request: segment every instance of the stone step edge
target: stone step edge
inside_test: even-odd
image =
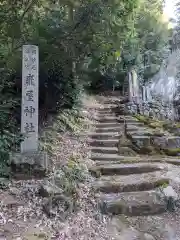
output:
[[[170,206],[168,205],[170,197],[171,198],[176,199],[176,197],[172,196],[170,195],[172,194],[165,193],[165,189],[172,186],[168,186],[161,191],[159,189],[155,190],[140,192],[132,192],[122,193],[118,196],[117,196],[113,199],[107,199],[106,195],[103,196],[101,193],[100,199],[99,206],[102,212],[106,214],[110,213],[114,215],[123,214],[129,216],[139,216],[154,215],[161,214],[169,210]],[[142,203],[139,199],[143,200],[147,199],[147,200],[143,202],[142,200]],[[145,194],[147,194],[147,198],[146,198]],[[132,198],[133,195],[133,200]]]
[[[170,181],[171,180],[165,177],[160,177],[156,179],[152,179],[151,181],[146,180],[142,180],[141,182],[128,183],[126,184],[119,181],[118,182],[114,181],[107,181],[99,180],[94,183],[93,188],[95,191],[99,191],[105,193],[113,193],[130,192],[147,191],[152,190],[156,188],[161,187],[165,185],[169,185]]]

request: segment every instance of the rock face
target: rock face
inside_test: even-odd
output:
[[[169,55],[168,59],[166,64],[162,64],[160,71],[149,81],[140,89],[142,89],[141,94],[136,92],[137,96],[133,96],[134,90],[137,86],[133,86],[133,90],[131,90],[130,94],[131,100],[135,100],[138,98],[142,101],[134,101],[136,102],[131,101],[127,106],[129,110],[132,114],[137,114],[138,112],[143,115],[150,116],[150,115],[161,120],[170,119],[168,120],[174,121],[174,120],[178,121],[180,117],[180,107],[179,95],[180,97],[179,88],[179,72],[180,66],[179,62],[180,50],[178,49]],[[138,85],[140,84],[135,84]]]

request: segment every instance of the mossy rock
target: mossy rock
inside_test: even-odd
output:
[[[163,132],[158,129],[157,129],[153,131],[153,136],[160,137],[161,137],[165,135],[164,132]]]
[[[163,151],[164,151],[166,155],[171,156],[179,156],[180,154],[180,148],[176,148],[174,149],[163,149]]]
[[[134,145],[132,147],[134,151],[135,151],[140,154],[147,154],[152,155],[156,153],[154,148],[151,146],[144,146],[140,148],[138,146]]]
[[[141,122],[145,123],[146,124],[150,121],[149,117],[141,115],[135,115],[136,118]]]
[[[165,130],[168,130],[172,128],[172,124],[168,123],[163,123],[163,125],[162,125]]]
[[[98,178],[102,176],[100,175],[102,175],[100,170],[95,167],[93,167],[89,169],[89,171],[93,177]]]
[[[175,126],[176,128],[180,128],[180,123],[176,123]]]
[[[152,121],[149,123],[149,127],[154,128],[163,128],[163,123],[159,121]]]

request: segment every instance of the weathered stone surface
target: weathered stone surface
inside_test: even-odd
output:
[[[117,214],[123,214],[131,216],[151,215],[158,214],[162,213],[166,211],[167,207],[166,201],[157,194],[159,193],[154,190],[155,191],[134,192],[122,193],[114,195],[113,194],[109,195],[106,195],[102,196],[102,202],[101,207],[102,211],[106,213]]]
[[[136,157],[125,156],[121,156],[117,154],[106,154],[96,153],[92,153],[91,155],[91,159],[97,161],[119,161],[127,159],[129,159],[133,161],[133,159],[136,159]],[[138,158],[139,160],[139,157]]]
[[[176,202],[178,199],[178,195],[172,187],[173,186],[167,186],[166,188],[162,188],[161,191],[162,196],[160,197],[164,198],[165,202],[166,200],[167,205],[167,209],[170,211],[174,211],[176,207]]]
[[[48,156],[46,153],[30,153],[28,154],[13,154],[10,158],[10,165],[12,174],[12,178],[13,177],[17,179],[30,179],[33,177],[42,178],[46,176],[48,171],[50,170],[52,165]]]
[[[152,139],[152,144],[158,149],[162,150],[168,155],[172,156],[176,156],[180,155],[180,137],[171,136],[157,137],[154,136]]]
[[[153,152],[154,149],[153,148],[151,144],[151,138],[148,136],[142,136],[132,135],[131,138],[131,140],[133,144],[133,149],[139,153],[141,153],[145,154]]]
[[[97,189],[101,191],[102,192],[108,193],[129,192],[140,191],[151,190],[158,187],[162,186],[165,184],[169,184],[169,179],[165,177],[161,176],[163,175],[161,171],[157,172],[158,171],[149,173],[141,174],[136,174],[125,176],[101,176],[99,180],[95,183],[95,189]]]
[[[161,166],[157,164],[148,164],[138,163],[136,164],[113,164],[99,165],[90,169],[91,172],[95,172],[97,171],[101,172],[102,175],[111,175],[115,174],[124,175],[140,173],[144,173],[156,171],[164,169]]]
[[[103,117],[95,119],[101,123],[114,123],[118,122],[118,120],[116,116],[105,116]]]
[[[9,192],[4,192],[0,194],[0,202],[1,206],[5,206],[9,208],[12,208],[20,206],[24,204],[23,202],[19,200],[15,197],[9,194]]]
[[[162,137],[154,137],[153,140],[154,144],[155,144],[163,149],[170,148],[170,149],[179,148],[180,146],[180,137],[170,136],[166,136]]]
[[[39,165],[44,167],[48,167],[50,165],[47,165],[52,163],[48,162],[48,159],[49,161],[47,153],[43,152],[33,152],[29,153],[23,153],[25,154],[19,153],[15,153],[11,154],[10,159],[10,164],[16,164],[16,165],[28,163],[30,165]]]
[[[0,189],[7,189],[9,187],[9,183],[10,183],[9,179],[5,178],[0,178]]]
[[[128,130],[127,131],[127,136],[130,138],[132,138],[132,136],[152,136],[153,135],[152,131],[148,130],[150,129],[143,128],[142,128],[135,130],[136,129]]]
[[[110,140],[95,140],[90,142],[90,145],[92,146],[101,147],[99,146],[104,147],[117,147],[118,143],[118,139],[112,139]]]
[[[107,126],[106,128],[106,126],[104,127],[97,128],[95,131],[96,133],[100,133],[104,132],[102,133],[115,132],[119,132],[123,130],[123,127],[122,126],[118,126],[116,125],[112,127]]]
[[[47,197],[54,196],[62,194],[62,189],[61,189],[54,184],[54,183],[47,181],[46,181],[42,184],[41,185],[39,189],[39,194],[43,197]]]
[[[143,237],[145,237],[142,239],[147,240],[155,240],[155,238],[151,235],[147,233],[145,233]]]
[[[131,143],[130,139],[127,138],[127,135],[126,137],[124,133],[121,133],[119,140],[118,147],[119,150],[121,147],[131,147],[132,143]]]
[[[120,124],[121,123],[115,122],[113,123],[97,123],[95,124],[96,128],[100,128],[98,129],[103,128],[103,129],[106,128],[115,128],[119,127],[117,128],[122,127]]]
[[[137,130],[141,129],[143,128],[132,124],[127,124],[126,129],[128,131],[139,131]],[[145,128],[145,127],[144,126],[144,128]]]
[[[119,132],[111,132],[105,133],[101,132],[103,133],[90,133],[89,136],[90,137],[93,139],[98,139],[102,140],[111,139],[119,139]]]
[[[118,154],[118,149],[115,147],[91,147],[91,152],[94,153],[109,154]]]
[[[119,155],[130,156],[136,156],[136,152],[134,151],[129,147],[123,147],[119,146],[118,149],[118,151]]]
[[[172,187],[173,186],[169,186],[165,188],[164,187],[163,192],[166,198],[170,198],[171,197],[175,200],[179,199],[178,198],[178,195],[174,190]]]
[[[92,153],[91,155],[91,159],[96,161],[96,165],[98,160],[101,165],[103,161],[104,162],[107,163],[107,162],[114,163],[135,163],[140,162],[145,163],[150,162],[148,163],[157,162],[161,162],[168,163],[176,165],[180,165],[180,162],[178,157],[171,157],[160,155],[155,155],[157,156],[151,155],[138,155],[138,154],[135,156],[126,156],[115,154],[106,154],[96,153]]]

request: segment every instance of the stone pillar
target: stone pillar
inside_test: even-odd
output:
[[[21,132],[24,136],[25,138],[23,142],[21,144],[21,153],[36,152],[38,149],[38,95],[39,85],[38,80],[39,76],[39,60],[38,47],[33,45],[24,45],[23,48],[22,71],[22,95],[21,118]]]
[[[146,100],[146,87],[144,85],[142,88],[142,94],[143,102],[147,101]]]
[[[132,102],[133,98],[133,89],[132,76],[130,71],[128,74],[129,88],[129,101]]]

